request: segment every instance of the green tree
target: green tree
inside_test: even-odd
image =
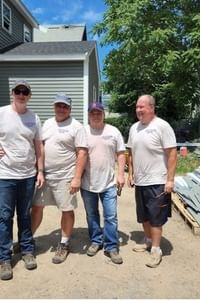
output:
[[[105,0],[107,8],[102,21],[96,24],[93,29],[94,33],[101,37],[101,45],[104,46],[109,44],[114,47],[107,56],[105,60],[104,70],[103,70],[106,80],[103,85],[104,90],[112,95],[110,106],[111,110],[119,112],[127,112],[131,114],[136,100],[139,95],[146,93],[154,95],[156,99],[158,114],[169,121],[181,119],[190,116],[195,106],[199,105],[200,97],[200,0]]]

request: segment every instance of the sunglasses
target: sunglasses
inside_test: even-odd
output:
[[[16,95],[20,95],[21,94],[25,96],[28,96],[30,93],[31,92],[27,89],[14,89],[15,96]]]
[[[70,106],[66,105],[67,104],[56,103],[55,106],[56,108],[67,109],[67,110],[70,109]]]

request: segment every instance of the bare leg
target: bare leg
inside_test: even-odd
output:
[[[75,218],[74,215],[74,211],[64,211],[62,212],[61,225],[62,237],[66,237],[70,238],[72,234],[74,223]]]
[[[32,234],[34,235],[36,231],[40,225],[42,221],[43,217],[43,212],[44,206],[39,206],[33,205],[32,207],[31,214],[31,218]]]
[[[151,225],[151,234],[152,242],[152,246],[156,247],[160,247],[161,238],[162,236],[162,226],[156,227],[152,227]]]
[[[144,221],[143,226],[145,236],[146,237],[150,239],[152,238],[151,233],[151,226],[149,222],[149,221],[145,222]]]

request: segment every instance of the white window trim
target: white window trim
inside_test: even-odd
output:
[[[2,28],[7,32],[11,34],[12,32],[12,12],[10,7],[3,1],[2,2]],[[6,17],[4,16],[3,11],[4,6],[9,10],[10,14],[10,19],[8,20],[9,19],[5,20],[8,22],[9,28],[8,30],[4,25],[4,21]]]
[[[24,42],[31,42],[31,31],[24,23]],[[30,34],[29,35],[29,40],[26,39],[26,33]]]

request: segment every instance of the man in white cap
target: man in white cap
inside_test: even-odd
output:
[[[94,102],[89,105],[88,111],[89,121],[89,125],[86,126],[86,130],[88,139],[88,154],[89,158],[87,162],[85,171],[82,180],[81,189],[81,193],[85,207],[89,233],[91,244],[87,250],[87,255],[91,257],[97,254],[100,249],[104,248],[104,254],[110,258],[113,263],[118,264],[123,263],[123,259],[119,253],[118,224],[117,213],[117,189],[119,195],[124,185],[125,149],[123,138],[119,130],[115,127],[104,123],[105,114],[103,105],[98,102]],[[103,209],[103,221],[104,227],[102,230],[100,222],[99,201],[101,201]],[[115,164],[117,161],[117,167],[116,178],[115,175]]]
[[[32,232],[34,233],[39,226],[42,220],[44,206],[49,205],[56,205],[61,212],[61,239],[54,256],[52,262],[56,264],[64,262],[69,252],[69,240],[73,231],[74,221],[74,210],[77,206],[76,192],[80,190],[81,178],[87,159],[87,149],[88,145],[87,140],[86,133],[83,126],[75,119],[70,115],[71,111],[71,98],[61,93],[56,95],[54,103],[55,117],[48,119],[43,126],[43,138],[45,154],[45,177],[46,181],[44,186],[42,189],[38,189],[33,201],[32,214]]]
[[[25,267],[30,270],[36,268],[37,264],[33,253],[34,249],[31,227],[31,221],[30,210],[36,181],[39,188],[44,183],[43,168],[43,146],[41,136],[41,126],[39,117],[27,108],[27,104],[31,97],[31,88],[28,82],[24,80],[17,80],[12,87],[12,101],[11,105],[0,107],[0,126],[1,130],[0,135],[0,266],[1,270],[0,274],[1,280],[7,280],[12,279],[13,273],[11,263],[11,257],[12,253],[11,248],[13,240],[12,237],[13,217],[16,209],[17,214],[18,234],[19,245],[23,259],[25,263]]]

